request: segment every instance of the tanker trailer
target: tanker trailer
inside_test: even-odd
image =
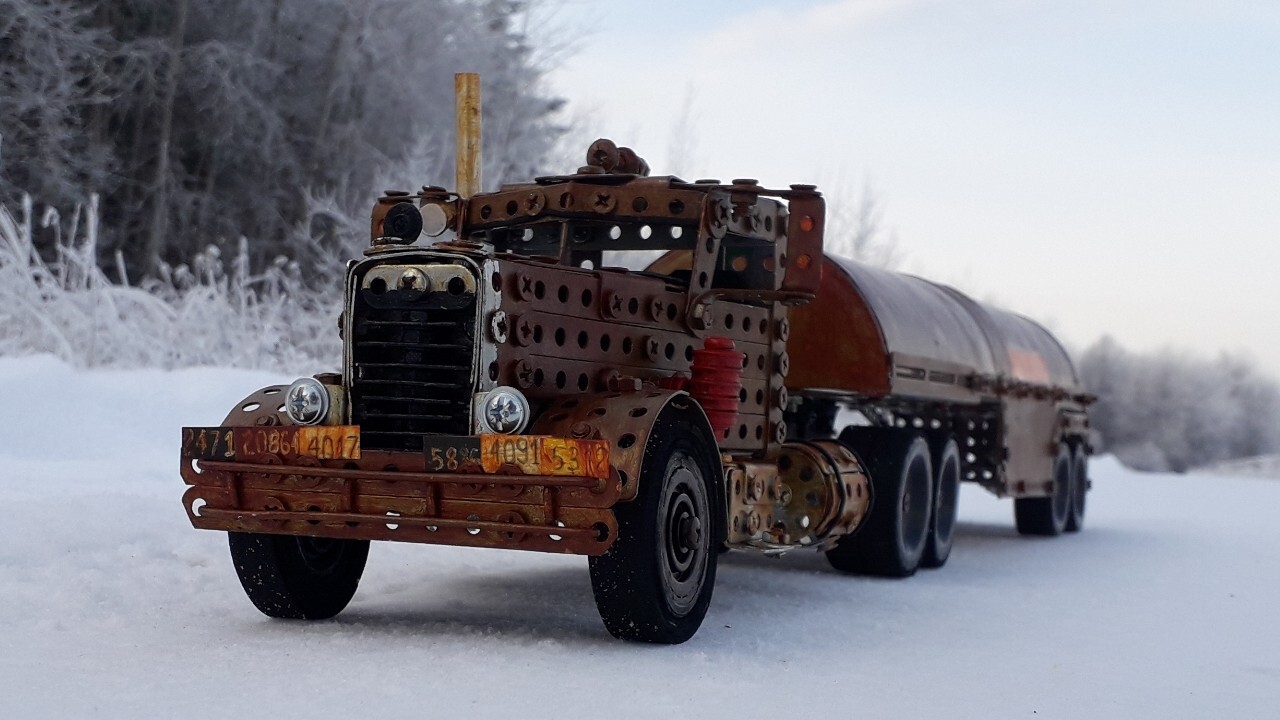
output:
[[[907,576],[919,565],[936,568],[946,561],[954,539],[959,482],[975,482],[1000,497],[1013,497],[1016,526],[1021,534],[1052,536],[1082,528],[1087,488],[1088,424],[1086,409],[1093,398],[1082,390],[1068,354],[1046,329],[1027,318],[974,301],[953,288],[826,255],[816,299],[791,313],[789,422],[793,437],[837,437],[865,462],[877,499],[861,533],[841,540],[827,555],[838,569]],[[856,410],[859,423],[837,427],[837,407]]]

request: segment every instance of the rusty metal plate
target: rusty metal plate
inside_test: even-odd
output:
[[[485,472],[495,473],[504,466],[513,466],[530,475],[559,475],[597,478],[602,480],[610,478],[609,444],[606,440],[566,438],[547,436],[521,436],[487,434],[479,436],[480,461]]]
[[[229,460],[235,457],[233,437],[233,429],[226,427],[183,427],[182,456],[207,460]]]
[[[538,435],[481,434],[477,436],[427,436],[424,441],[425,468],[426,472],[497,473],[503,468],[514,468],[527,475],[540,476],[588,477],[607,481],[611,476],[609,443],[603,440],[566,438]]]
[[[264,427],[183,427],[183,456],[208,460],[248,460],[269,456],[284,458],[360,459],[360,434],[358,426],[268,426]]]

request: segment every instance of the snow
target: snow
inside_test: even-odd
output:
[[[309,624],[267,620],[249,604],[235,578],[222,534],[191,529],[179,502],[184,488],[177,472],[178,425],[217,423],[234,402],[263,384],[290,379],[267,373],[204,368],[176,371],[79,371],[44,356],[0,359],[0,528],[0,717],[368,717],[373,716],[559,718],[665,716],[677,710],[704,718],[791,717],[1273,717],[1280,694],[1280,623],[1275,612],[1280,564],[1280,482],[1244,478],[1134,474],[1107,457],[1095,460],[1086,531],[1051,540],[1020,538],[1013,530],[1010,505],[966,486],[956,547],[948,566],[901,582],[838,575],[812,552],[771,559],[743,553],[724,555],[712,608],[698,636],[680,647],[637,646],[611,640],[596,615],[584,559],[519,552],[375,543],[360,592],[336,620]]]
[[[1198,472],[1224,475],[1280,479],[1280,454],[1269,454],[1246,458],[1224,461],[1200,468]]]

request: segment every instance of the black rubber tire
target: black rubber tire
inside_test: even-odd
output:
[[[839,571],[892,577],[906,577],[915,573],[920,564],[926,546],[933,499],[933,470],[928,445],[924,438],[910,429],[849,427],[839,436],[862,460],[870,478],[873,503],[862,528],[852,535],[841,537],[826,554],[831,565]]]
[[[1025,535],[1048,536],[1058,536],[1065,530],[1070,513],[1072,464],[1071,452],[1065,444],[1061,444],[1052,465],[1053,493],[1047,497],[1023,498],[1015,499],[1014,505],[1016,526],[1019,533]]]
[[[332,539],[282,535],[230,532],[228,536],[232,560],[241,583],[248,597],[261,612],[272,618],[318,620],[331,618],[343,610],[355,594],[367,560],[369,541]]]
[[[1088,460],[1087,453],[1083,445],[1079,445],[1072,451],[1072,473],[1071,504],[1065,528],[1066,532],[1078,532],[1083,528],[1086,508],[1086,498],[1089,487],[1088,472]]]
[[[724,541],[724,505],[718,447],[702,413],[686,399],[676,398],[658,417],[645,449],[636,500],[617,506],[618,538],[606,554],[588,560],[596,606],[608,631],[618,639],[663,644],[682,644],[696,633],[708,609],[715,584],[718,550]]]
[[[936,447],[932,458],[934,473],[934,499],[929,525],[929,534],[920,564],[924,568],[936,568],[944,566],[953,548],[956,526],[961,477],[961,458],[958,445],[953,438],[945,437]]]

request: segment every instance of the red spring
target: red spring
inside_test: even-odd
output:
[[[721,337],[708,337],[704,342],[704,348],[694,352],[691,376],[688,387],[690,395],[699,402],[707,415],[713,430],[719,439],[726,439],[730,431],[737,422],[741,388],[741,376],[745,357],[744,353],[735,351],[734,344],[730,339]]]

